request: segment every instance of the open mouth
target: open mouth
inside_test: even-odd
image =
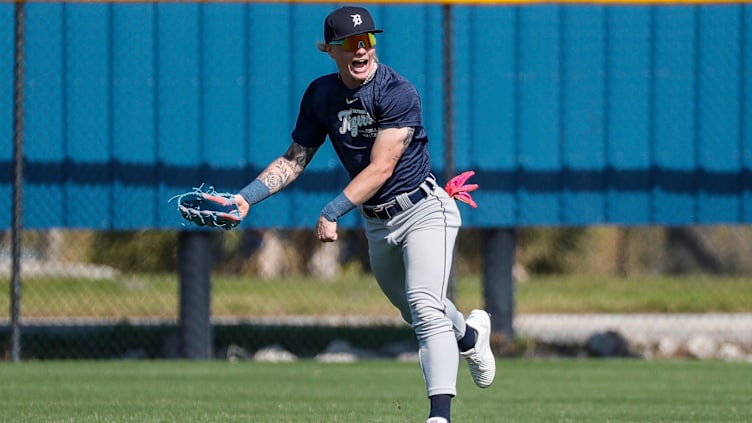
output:
[[[368,60],[366,59],[357,59],[352,61],[351,66],[352,69],[355,73],[359,73],[364,72],[368,69]]]

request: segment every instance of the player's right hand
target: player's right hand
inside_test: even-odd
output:
[[[243,219],[249,214],[250,206],[246,200],[239,194],[235,194],[234,197],[235,204],[238,210],[241,219]]]

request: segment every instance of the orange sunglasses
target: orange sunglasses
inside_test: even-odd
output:
[[[366,33],[348,37],[342,40],[336,41],[332,41],[328,44],[335,45],[340,45],[343,50],[347,51],[354,52],[361,48],[370,49],[376,45],[376,38],[374,34],[370,33]]]

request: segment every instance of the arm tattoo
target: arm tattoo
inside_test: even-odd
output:
[[[413,140],[414,132],[414,128],[412,127],[407,127],[408,131],[405,137],[402,142],[402,147],[401,152],[400,150],[398,154],[395,154],[394,159],[395,162],[399,161],[399,160]]]
[[[300,174],[311,160],[318,148],[312,148],[304,147],[294,141],[283,156],[286,159],[293,165],[297,174]]]
[[[408,127],[408,132],[404,140],[403,141],[403,152],[406,150],[412,141],[413,140],[414,132],[415,131],[413,127]]]
[[[258,178],[267,186],[272,193],[277,192],[285,187],[299,176],[315,154],[318,148],[312,148],[304,147],[295,142],[293,142],[285,153],[280,157],[271,163],[267,168]]]

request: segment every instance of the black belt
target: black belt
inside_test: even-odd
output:
[[[389,219],[402,212],[407,210],[428,196],[429,193],[435,189],[436,185],[435,180],[429,178],[417,188],[409,192],[402,194],[398,197],[403,196],[401,202],[396,198],[386,203],[374,206],[363,205],[362,208],[364,214],[368,217],[382,219]]]

